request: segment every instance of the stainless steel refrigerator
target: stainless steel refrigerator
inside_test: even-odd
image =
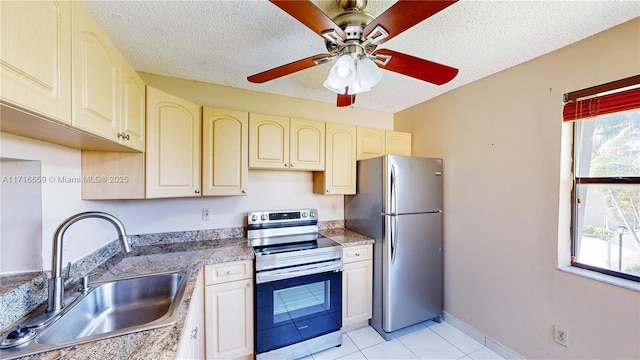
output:
[[[373,316],[369,323],[388,341],[393,331],[430,319],[440,322],[442,318],[443,296],[442,211],[442,159],[387,155],[381,157],[357,161],[357,182],[356,195],[345,196],[345,227],[375,239],[373,266]]]

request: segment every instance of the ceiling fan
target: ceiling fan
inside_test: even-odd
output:
[[[302,70],[326,63],[338,57],[323,86],[337,94],[337,107],[354,105],[356,94],[368,91],[381,80],[383,74],[379,69],[385,69],[438,85],[449,82],[457,75],[458,69],[388,49],[375,49],[381,44],[451,5],[457,1],[422,1],[400,0],[376,18],[364,11],[368,0],[336,0],[337,5],[344,11],[332,19],[309,1],[269,0],[275,5],[324,38],[328,53],[316,55],[274,68],[248,77],[248,81],[255,83],[263,83]]]

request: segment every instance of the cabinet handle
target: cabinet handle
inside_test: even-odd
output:
[[[326,193],[330,193],[330,189],[328,189],[327,188]]]
[[[198,189],[196,189],[195,192],[195,194],[200,194],[200,190]]]
[[[248,192],[244,189],[242,189],[241,191],[242,193],[246,193]]]
[[[192,339],[196,339],[198,334],[198,327],[194,327],[196,328],[192,329],[190,337]]]
[[[117,133],[117,137],[120,138],[122,138],[124,140],[130,140],[130,136],[124,132],[120,133]]]
[[[361,255],[359,253],[355,253],[355,257],[356,255],[357,257]]]
[[[288,167],[288,164],[286,163],[283,165],[286,167]]]
[[[294,166],[293,162],[290,166],[292,169]]]

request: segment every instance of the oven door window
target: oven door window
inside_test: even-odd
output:
[[[256,340],[258,353],[265,352],[338,330],[341,328],[342,293],[341,272],[331,272],[327,273],[316,274],[259,284],[257,285],[256,314],[256,321],[257,333]]]

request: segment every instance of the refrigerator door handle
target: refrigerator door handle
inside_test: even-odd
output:
[[[394,264],[397,250],[397,241],[398,223],[398,219],[397,212],[398,214],[397,199],[397,181],[396,176],[395,167],[392,163],[391,168],[391,200],[393,208],[391,209],[391,213],[393,221],[393,225],[391,229],[391,237],[390,241],[391,249],[391,264]]]
[[[398,213],[397,185],[397,181],[395,167],[392,163],[390,172],[391,174],[390,188],[391,194],[391,203],[392,207],[390,213],[393,215],[397,215]]]

